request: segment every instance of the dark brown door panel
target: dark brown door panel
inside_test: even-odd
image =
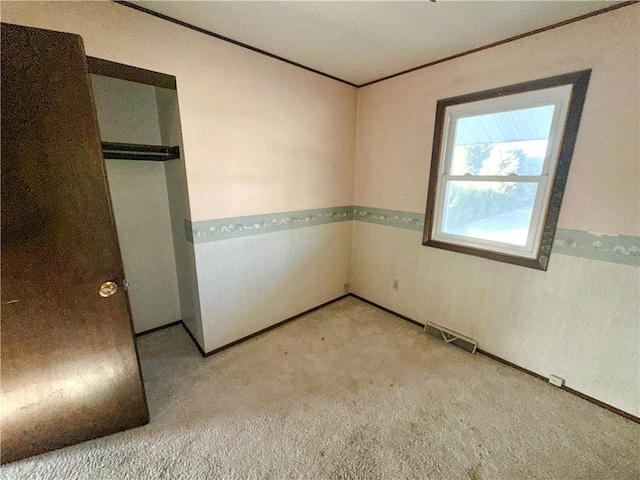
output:
[[[81,37],[76,35],[2,24],[1,106],[2,110],[1,146],[2,202],[1,313],[2,463],[15,460],[147,423],[148,411],[133,337],[127,295],[123,287],[123,269],[112,215],[91,88]],[[102,283],[113,280],[120,288],[106,299],[99,294]]]

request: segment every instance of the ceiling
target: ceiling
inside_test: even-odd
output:
[[[360,85],[428,63],[608,7],[621,2],[593,1],[471,1],[441,0],[425,1],[137,1],[129,2],[292,61],[356,85]]]

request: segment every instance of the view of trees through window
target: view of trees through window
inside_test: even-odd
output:
[[[538,182],[504,181],[495,178],[490,181],[466,181],[462,178],[448,181],[443,222],[443,231],[450,234],[468,236],[525,246],[538,186]],[[455,146],[450,175],[475,176],[510,176],[515,179],[522,176],[536,176],[541,175],[547,146],[547,140],[530,140],[523,141]]]
[[[547,268],[564,188],[591,70],[584,70],[439,100],[437,104],[423,237],[423,245],[542,270]]]

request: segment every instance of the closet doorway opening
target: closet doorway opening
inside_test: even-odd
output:
[[[175,77],[87,56],[105,162],[108,184],[123,263],[134,331],[138,335],[183,321],[189,329],[197,328],[197,290],[194,248],[185,235],[185,219],[189,219],[189,204],[176,83]]]

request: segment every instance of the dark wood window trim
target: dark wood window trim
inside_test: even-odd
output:
[[[87,56],[87,60],[89,73],[113,78],[140,83],[168,89],[176,90],[176,77],[171,75],[166,74],[131,66],[99,58]]]
[[[437,103],[435,126],[423,238],[423,245],[477,256],[489,259],[542,270],[547,269],[563,195],[565,188],[591,72],[591,70],[584,70],[469,94],[441,100]],[[457,245],[432,239],[432,229],[437,192],[437,187],[440,168],[440,155],[444,133],[445,109],[450,106],[560,86],[573,85],[567,116],[565,129],[560,148],[555,174],[551,188],[550,198],[545,216],[537,257],[532,259],[466,246]]]

